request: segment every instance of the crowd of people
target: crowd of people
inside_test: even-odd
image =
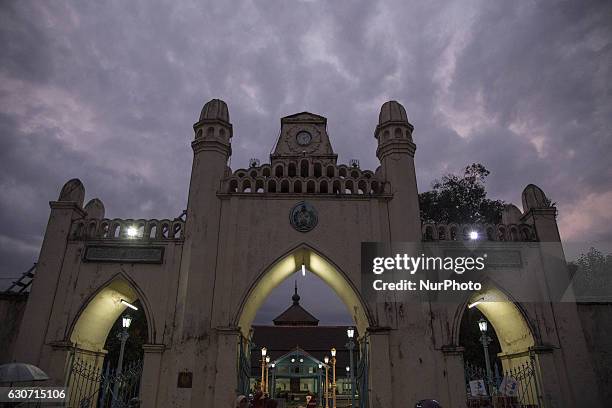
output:
[[[248,397],[244,395],[241,395],[237,397],[234,408],[278,408],[278,402],[274,399],[272,399],[265,395],[262,391],[258,391],[253,395]],[[314,396],[308,395],[307,400],[305,408],[315,408],[318,406],[316,400]]]
[[[278,408],[278,403],[276,400],[269,398],[262,392],[258,391],[251,398],[241,395],[237,397],[234,408]],[[421,400],[416,403],[415,408],[443,408],[436,400],[428,399],[426,400]],[[307,398],[307,403],[306,408],[317,408],[317,402],[315,398],[309,395],[310,398]]]

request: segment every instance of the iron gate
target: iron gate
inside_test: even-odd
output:
[[[487,377],[485,368],[479,367],[466,361],[465,368],[466,387],[468,398],[468,407],[473,406],[480,406],[480,401],[495,399],[494,406],[504,408],[537,408],[541,407],[541,395],[534,358],[529,358],[528,360],[500,374],[499,366],[495,363],[493,377],[490,381]],[[485,397],[471,397],[470,382],[474,380],[484,380],[485,386],[489,384],[489,396]],[[507,383],[513,384],[513,393],[506,392],[500,388],[504,385],[504,378]]]
[[[249,395],[250,391],[251,360],[251,355],[254,345],[250,340],[241,335],[239,338],[239,342],[238,349],[239,347],[238,370],[238,394],[245,395]]]
[[[68,399],[65,407],[72,408],[119,408],[139,406],[138,397],[143,364],[142,360],[125,364],[120,374],[108,363],[102,367],[95,359],[86,358],[73,351],[71,358],[71,364],[67,382],[69,388]]]

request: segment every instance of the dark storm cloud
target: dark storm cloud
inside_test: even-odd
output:
[[[185,206],[190,170],[192,127],[204,102],[216,96],[228,101],[234,129],[232,168],[245,167],[251,157],[266,159],[277,137],[280,117],[306,109],[328,117],[332,143],[342,162],[357,157],[364,168],[376,168],[374,130],[380,105],[389,98],[402,101],[415,128],[417,174],[420,190],[428,189],[432,179],[478,160],[492,171],[488,186],[492,196],[519,204],[522,187],[533,181],[559,204],[561,232],[566,240],[609,239],[611,235],[612,175],[610,168],[612,105],[610,86],[612,59],[610,1],[546,1],[532,2],[450,1],[446,2],[286,1],[194,2],[141,1],[69,2],[5,1],[0,5],[0,102],[1,106],[0,201],[2,276],[16,276],[35,260],[48,215],[48,201],[56,197],[64,181],[77,176],[84,182],[88,198],[101,197],[111,217],[176,217]]]

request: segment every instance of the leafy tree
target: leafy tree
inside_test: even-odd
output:
[[[448,174],[433,182],[432,190],[419,194],[419,199],[421,219],[425,222],[447,223],[451,222],[464,223],[500,223],[501,215],[505,203],[500,200],[488,200],[485,185],[485,179],[490,173],[481,163],[473,163],[465,168],[464,173],[462,177],[452,174]]]
[[[568,263],[573,276],[573,285],[576,296],[585,300],[590,299],[595,301],[597,297],[607,301],[612,295],[612,254],[605,255],[592,246],[586,254],[582,254],[574,261]]]

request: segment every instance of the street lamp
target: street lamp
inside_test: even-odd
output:
[[[350,380],[351,368],[348,366],[346,366],[346,378],[349,382]],[[353,401],[351,401],[351,408],[353,407]]]
[[[488,346],[492,339],[487,335],[488,323],[485,319],[481,318],[478,322],[479,329],[481,333],[480,340],[482,344],[485,357],[486,370],[487,376],[487,385],[489,389],[489,395],[491,395],[492,387],[492,379],[491,366],[489,357]]]
[[[261,376],[261,388],[262,392],[265,392],[265,368],[266,360],[267,348],[263,347],[261,350],[262,359],[261,360],[262,367]]]
[[[336,385],[337,387],[336,380],[336,349],[332,347],[331,351],[332,359],[332,408],[336,408]]]
[[[117,404],[120,384],[120,381],[124,356],[125,346],[129,336],[128,330],[131,324],[132,320],[131,316],[128,314],[124,314],[122,318],[122,326],[123,330],[117,334],[117,337],[120,341],[120,351],[118,363],[116,373],[116,378],[118,379],[115,383],[113,389],[112,405],[114,406]]]
[[[329,358],[327,355],[324,357],[325,369],[325,388],[324,386],[325,392],[325,408],[329,408],[329,382],[328,378],[329,364]]]
[[[349,340],[346,345],[349,350],[350,358],[350,375],[351,397],[351,407],[354,407],[355,403],[354,399],[355,391],[355,380],[354,373],[353,352],[355,345],[353,340],[355,332],[354,327],[349,327],[347,330],[347,336]]]
[[[269,382],[269,368],[270,356],[266,356],[265,358],[266,366],[266,372],[265,381],[266,389],[265,394],[268,394]]]

